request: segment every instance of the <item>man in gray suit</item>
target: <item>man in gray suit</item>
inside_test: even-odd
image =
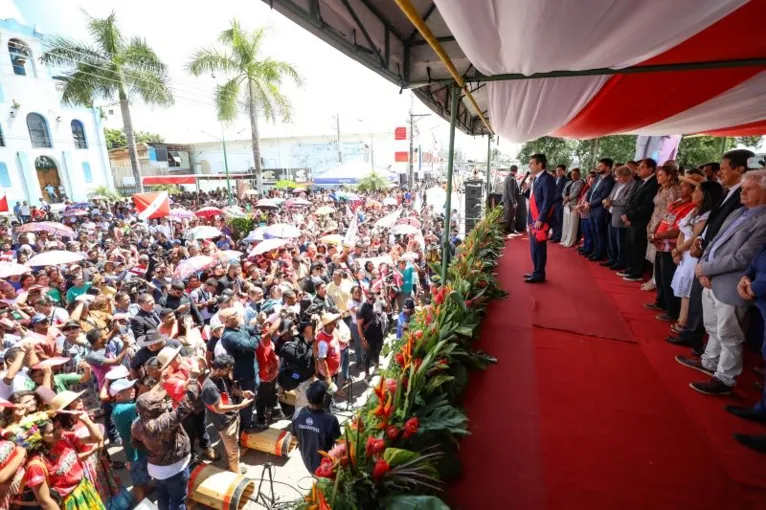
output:
[[[743,207],[734,211],[727,217],[718,234],[706,248],[694,272],[704,289],[702,295],[704,326],[710,338],[701,359],[677,356],[675,360],[684,365],[712,376],[709,381],[690,383],[692,388],[702,393],[714,395],[729,395],[737,377],[742,371],[742,345],[746,339],[743,324],[747,304],[737,292],[737,286],[750,262],[766,242],[766,169],[746,172],[741,183],[741,200]]]
[[[516,216],[520,200],[520,191],[517,179],[518,168],[516,165],[512,165],[509,173],[504,182],[502,200],[504,208],[504,220],[506,227],[506,232],[512,234],[517,232],[516,225]]]
[[[627,269],[627,225],[621,218],[625,213],[628,202],[637,183],[633,179],[631,168],[623,166],[614,171],[617,181],[608,198],[604,199],[603,205],[609,209],[610,219],[607,253],[608,253],[608,260],[599,264],[616,271],[623,271]]]

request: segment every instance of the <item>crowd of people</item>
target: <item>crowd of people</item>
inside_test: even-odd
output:
[[[656,319],[669,324],[667,343],[693,349],[690,355],[677,355],[677,362],[709,377],[690,384],[692,389],[708,395],[730,395],[743,369],[743,347],[748,339],[761,346],[766,359],[763,324],[766,313],[766,170],[753,168],[754,153],[744,148],[725,152],[720,162],[684,169],[671,160],[659,165],[651,158],[616,164],[610,157],[599,160],[596,169],[583,175],[578,167],[568,172],[565,165],[557,165],[551,173],[545,154],[535,154],[530,158],[529,171],[520,182],[517,168],[513,167],[502,187],[506,226],[510,237],[527,227],[535,271],[524,276],[528,283],[543,283],[546,279],[545,268],[548,242],[576,248],[581,256],[613,271],[617,277],[630,282],[642,282],[641,289],[655,293],[655,299],[643,306],[657,313]],[[745,419],[766,423],[766,393],[754,407],[726,406],[728,412]],[[766,454],[766,435],[735,434],[735,439],[750,448]]]
[[[315,190],[271,191],[267,199],[245,198],[230,208],[225,192],[176,194],[169,215],[144,221],[132,200],[67,203],[61,218],[47,210],[41,215],[20,214],[0,228],[0,329],[3,335],[0,398],[0,508],[129,509],[153,490],[160,509],[184,509],[187,500],[190,464],[214,461],[237,474],[246,471],[240,460],[240,435],[261,433],[279,419],[289,417],[305,464],[312,474],[321,466],[318,450],[330,450],[341,431],[332,411],[340,400],[352,397],[353,383],[374,375],[387,333],[402,336],[417,305],[427,301],[439,282],[430,265],[438,262],[443,240],[455,247],[460,241],[422,191],[398,189],[360,194]],[[119,481],[116,471],[124,467],[107,453],[106,445],[123,447],[130,480]],[[253,231],[240,233],[234,230],[228,214],[254,218]],[[284,392],[294,392],[294,405],[284,404]],[[215,448],[215,430],[225,457]]]

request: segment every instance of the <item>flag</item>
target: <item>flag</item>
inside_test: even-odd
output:
[[[358,220],[355,214],[350,224],[343,242],[344,245],[349,246],[354,246],[356,242],[356,238],[358,229]]]
[[[168,216],[170,212],[170,203],[168,193],[165,191],[162,192],[148,193],[139,193],[132,196],[136,209],[139,213],[138,217],[142,220],[158,218]]]
[[[1,197],[0,195],[0,212],[10,212],[8,204],[7,194],[1,191],[2,195]]]

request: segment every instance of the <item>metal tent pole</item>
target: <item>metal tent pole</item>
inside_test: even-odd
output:
[[[491,190],[491,181],[490,177],[491,173],[491,148],[492,136],[488,134],[488,143],[487,158],[486,193],[485,202],[487,206],[484,211],[488,211],[489,207],[489,201]]]
[[[445,229],[443,233],[443,243],[441,281],[443,285],[447,282],[447,270],[449,263],[450,248],[451,224],[451,203],[453,172],[455,137],[455,131],[460,90],[457,86],[453,85],[450,89],[451,95],[450,129],[448,155],[448,160],[446,180],[447,184],[445,207]]]

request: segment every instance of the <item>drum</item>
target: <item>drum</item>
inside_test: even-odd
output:
[[[244,447],[273,454],[280,457],[287,457],[296,448],[296,442],[289,431],[270,428],[262,432],[254,433],[242,433],[241,438],[241,445]]]
[[[216,510],[243,510],[247,504],[254,491],[254,480],[247,478],[240,474],[226,471],[212,465],[200,464],[192,470],[189,480],[189,498],[194,501],[203,504]]]

